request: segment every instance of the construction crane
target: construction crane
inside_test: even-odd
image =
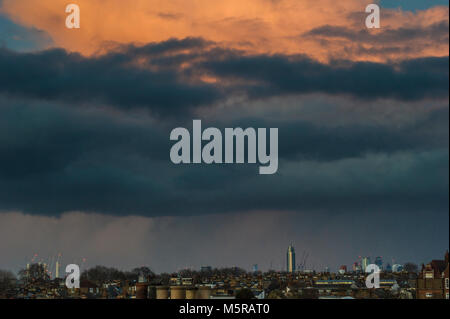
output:
[[[302,271],[305,269],[306,263],[308,259],[309,255],[310,254],[306,251],[303,251],[302,256],[300,260],[300,263],[298,265],[298,269]]]

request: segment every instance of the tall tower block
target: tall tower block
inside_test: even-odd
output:
[[[295,272],[295,250],[293,246],[291,244],[288,248],[287,253],[287,272],[291,273]]]
[[[60,266],[59,261],[56,261],[55,268],[55,278],[59,278],[59,268]]]

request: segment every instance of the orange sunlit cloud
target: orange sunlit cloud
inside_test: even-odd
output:
[[[426,32],[435,25],[448,23],[448,7],[437,7],[415,13],[398,10],[382,9],[381,23],[383,27],[379,30],[365,30],[365,6],[374,0],[348,0],[344,1],[326,0],[227,0],[222,1],[200,0],[137,0],[129,1],[117,0],[101,1],[85,0],[69,1],[79,5],[81,12],[81,29],[71,29],[65,27],[67,0],[4,0],[1,11],[18,23],[46,31],[53,39],[56,46],[88,54],[105,51],[112,43],[143,43],[163,41],[172,38],[200,37],[217,42],[226,47],[243,49],[255,53],[273,53],[306,54],[320,60],[335,58],[380,61],[390,59],[448,55],[448,30],[441,36],[429,37]],[[345,32],[346,36],[310,33],[320,27],[339,28]],[[413,38],[394,38],[395,30],[415,35],[417,30],[423,30]]]

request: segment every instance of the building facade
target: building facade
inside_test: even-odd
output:
[[[423,265],[418,277],[417,281],[416,294],[417,299],[449,299],[449,255],[447,250],[444,260],[432,260],[429,264]]]

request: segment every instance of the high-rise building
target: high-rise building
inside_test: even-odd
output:
[[[342,275],[343,274],[347,273],[347,267],[346,265],[342,265],[341,267],[340,265],[340,269],[339,267],[338,273]]]
[[[363,273],[365,273],[368,266],[371,262],[370,261],[370,257],[363,257],[361,263],[361,269]]]
[[[386,272],[392,272],[392,268],[391,264],[387,263],[386,267],[385,271],[386,269]]]
[[[403,265],[399,264],[394,264],[392,267],[392,272],[397,273],[402,272],[403,270]]]
[[[56,261],[55,278],[59,278],[59,270],[60,266],[59,261]]]
[[[212,267],[210,266],[201,266],[201,267],[200,271],[203,272],[210,272],[212,271]]]
[[[375,259],[374,263],[381,269],[383,268],[383,257],[381,256],[377,256]]]
[[[293,246],[291,244],[288,248],[287,253],[287,272],[293,273],[294,271],[295,273],[295,250]]]

